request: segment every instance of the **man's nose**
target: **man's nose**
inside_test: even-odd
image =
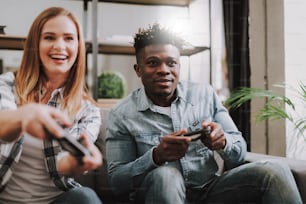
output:
[[[170,71],[169,66],[164,62],[162,62],[159,67],[158,70],[160,72],[169,73]]]

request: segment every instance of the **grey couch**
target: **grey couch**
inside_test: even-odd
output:
[[[104,204],[126,204],[131,203],[128,198],[128,196],[118,196],[113,194],[108,180],[107,173],[106,164],[106,160],[104,157],[104,162],[102,166],[98,169],[94,171],[92,171],[85,175],[80,176],[77,180],[84,186],[88,186],[94,189],[101,198]],[[306,161],[290,159],[282,157],[272,156],[262,154],[247,152],[246,162],[254,162],[259,160],[268,159],[277,159],[282,160],[287,163],[288,163],[292,171],[299,189],[301,195],[304,203],[306,203]],[[106,120],[109,109],[107,108],[101,108],[102,121],[102,125],[100,134],[96,144],[101,150],[103,155],[105,155],[105,146],[106,124]]]

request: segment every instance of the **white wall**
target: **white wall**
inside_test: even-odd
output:
[[[285,15],[285,76],[286,76],[285,80],[286,84],[298,89],[299,87],[299,83],[302,82],[306,85],[306,30],[305,21],[306,23],[306,2],[302,0],[292,0],[290,1],[284,1]],[[306,142],[305,138],[301,136],[297,137],[296,133],[290,122],[287,122],[287,156],[289,157],[301,159],[306,160]],[[294,103],[299,105],[296,108],[296,115],[293,111],[294,117],[305,116],[306,113],[305,100],[303,104],[297,93],[290,88],[286,89],[286,96],[293,100]],[[306,133],[304,130],[304,134],[306,137]]]
[[[61,6],[74,11],[75,14],[79,21],[83,24],[83,19],[82,11],[83,9],[81,1],[57,0],[21,0],[10,0],[8,1],[4,0],[0,0],[0,25],[4,25],[8,26],[5,29],[6,34],[20,36],[26,36],[31,25],[35,17],[44,9],[50,6]],[[0,50],[0,57],[3,61],[3,65],[5,70],[10,68],[14,69],[19,67],[22,55],[22,51]]]
[[[254,1],[250,0],[250,16],[249,20],[250,26],[250,52],[251,74],[251,87],[271,89],[287,96],[297,105],[296,109],[298,114],[302,116],[306,114],[305,100],[303,105],[297,95],[291,88],[284,89],[275,87],[276,84],[284,83],[292,87],[297,88],[299,82],[306,82],[306,61],[304,60],[306,55],[306,28],[304,25],[306,18],[306,3],[302,0],[292,0],[288,1],[284,0],[258,0]],[[306,140],[302,137],[297,137],[296,132],[290,122],[284,120],[270,121],[259,123],[255,123],[255,116],[259,109],[263,107],[264,101],[260,100],[254,100],[251,105],[251,151],[300,159],[306,159]]]
[[[193,44],[199,46],[209,46],[208,0],[196,0],[188,7],[131,5],[127,4],[99,3],[97,8],[98,12],[98,32],[99,40],[104,40],[115,35],[126,36],[132,37],[139,27],[145,27],[156,22],[159,22],[168,27],[174,29]],[[35,17],[44,9],[50,6],[62,6],[74,12],[83,26],[84,22],[83,2],[74,0],[0,0],[0,25],[7,25],[5,30],[7,34],[13,35],[26,36],[29,28]],[[126,82],[128,80],[127,93],[140,86],[140,82],[134,73],[133,66],[135,60],[135,56],[109,55],[99,55],[98,60],[98,74],[107,70],[115,70],[126,76]],[[194,81],[208,83],[209,81],[209,52],[203,52],[190,57],[182,57],[181,79],[185,80],[190,78]],[[3,60],[4,67],[18,67],[20,62],[22,52],[0,50],[0,56]],[[87,27],[87,31],[85,34],[88,40],[92,38],[91,28],[92,16],[91,12],[92,8],[92,3],[88,2]],[[89,71],[91,71],[91,55],[89,55]],[[188,67],[192,67],[191,73]]]
[[[261,88],[276,91],[280,93],[285,93],[284,89],[276,89],[274,84],[283,82],[285,77],[284,74],[285,67],[284,60],[284,27],[283,22],[284,20],[283,1],[277,0],[253,0],[249,1],[250,5],[249,30],[250,36],[250,55],[251,77],[251,87]],[[255,118],[260,108],[262,108],[264,104],[264,100],[252,100],[251,107],[251,151],[281,156],[286,156],[286,134],[285,121],[283,120],[260,122],[256,122]]]

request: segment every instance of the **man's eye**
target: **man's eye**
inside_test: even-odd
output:
[[[148,60],[147,65],[152,67],[153,66],[157,66],[159,63],[156,61],[155,61],[151,60],[153,61],[149,61]]]
[[[167,64],[169,67],[175,67],[177,64],[177,62],[175,61],[168,61]]]

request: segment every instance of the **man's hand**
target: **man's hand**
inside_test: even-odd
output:
[[[211,132],[209,136],[201,140],[205,146],[212,150],[217,150],[224,149],[224,148],[226,144],[226,137],[224,136],[224,132],[221,125],[217,123],[212,122],[208,122],[204,121],[202,124],[203,129],[204,128],[207,128],[208,126],[211,128]]]
[[[169,162],[177,160],[183,157],[185,154],[188,148],[189,143],[192,139],[188,137],[185,137],[179,136],[187,132],[187,131],[188,130],[184,129],[177,132],[175,132],[169,135],[164,136],[161,140],[160,144],[153,150],[153,159],[156,164],[159,165],[163,164],[165,162]]]

